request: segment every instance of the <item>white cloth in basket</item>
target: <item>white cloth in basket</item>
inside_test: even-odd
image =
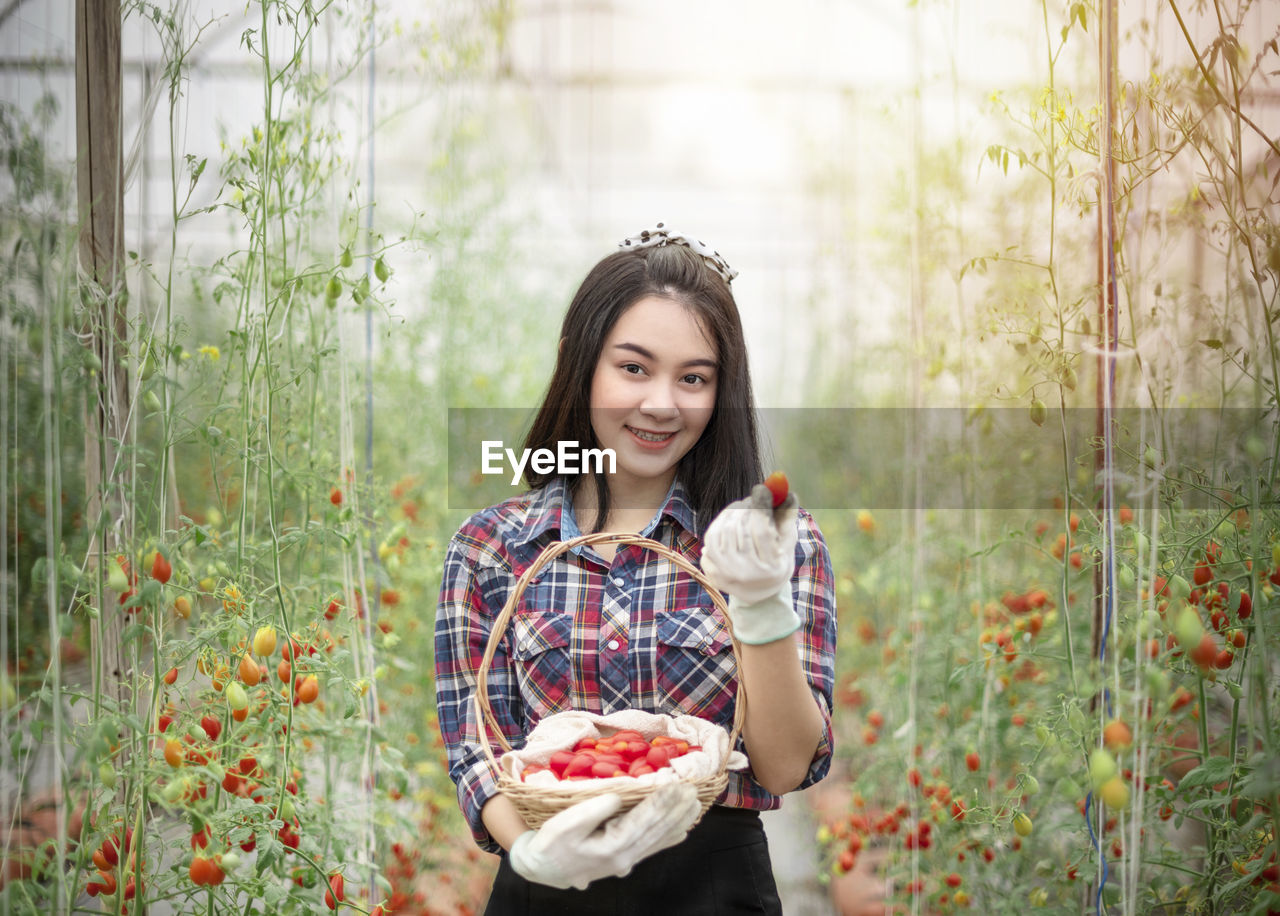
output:
[[[747,767],[747,756],[730,748],[728,732],[718,724],[690,715],[669,716],[631,709],[604,715],[580,711],[568,711],[554,714],[541,720],[529,734],[526,746],[503,754],[499,765],[513,778],[520,779],[525,765],[533,763],[547,765],[555,752],[572,748],[577,741],[585,737],[597,737],[624,729],[636,730],[647,740],[664,734],[703,748],[672,759],[670,766],[642,776],[562,781],[548,770],[531,774],[524,781],[527,786],[554,787],[568,791],[597,789],[612,782],[634,785],[657,784],[679,780],[698,780],[716,775],[727,758],[727,769],[737,770]]]

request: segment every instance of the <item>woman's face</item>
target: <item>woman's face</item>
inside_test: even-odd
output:
[[[592,425],[599,447],[613,449],[617,457],[617,472],[611,483],[611,490],[647,484],[669,486],[680,459],[695,445],[711,417],[715,402],[717,381],[717,352],[701,322],[684,306],[669,299],[651,296],[639,300],[621,314],[605,341],[593,375],[590,400]]]

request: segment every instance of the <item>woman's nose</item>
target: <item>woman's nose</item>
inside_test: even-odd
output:
[[[664,382],[657,380],[647,386],[640,405],[641,412],[657,418],[667,419],[677,416],[679,411],[673,387]]]

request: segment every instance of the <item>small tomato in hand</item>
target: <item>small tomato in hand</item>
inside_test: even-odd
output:
[[[789,490],[789,483],[785,473],[776,470],[765,479],[764,484],[770,491],[772,500],[772,505],[775,509],[786,500]]]

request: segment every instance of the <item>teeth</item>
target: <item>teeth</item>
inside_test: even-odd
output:
[[[674,435],[674,433],[663,433],[657,434],[648,432],[634,428],[630,428],[635,435],[645,441],[656,442],[664,441]]]

